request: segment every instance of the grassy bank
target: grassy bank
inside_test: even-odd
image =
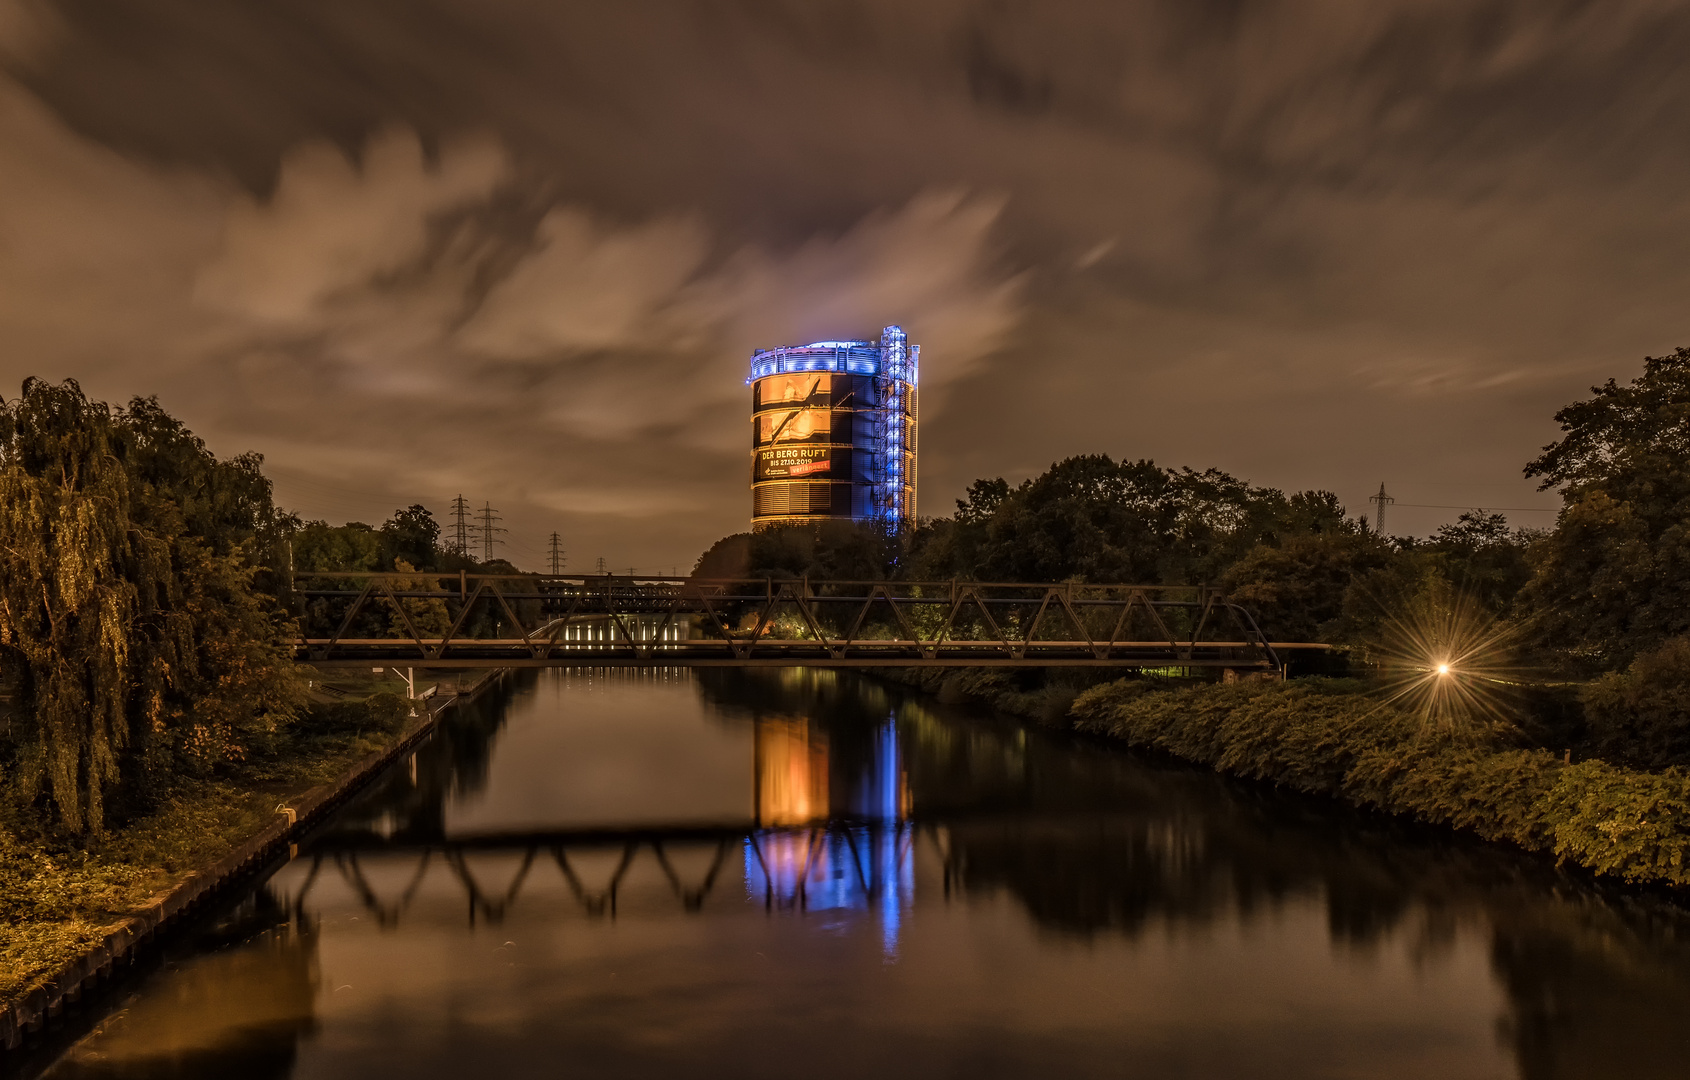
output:
[[[1077,729],[1168,752],[1225,772],[1473,832],[1489,840],[1509,842],[1627,882],[1690,885],[1690,777],[1677,768],[1652,773],[1590,760],[1568,765],[1550,751],[1521,747],[1506,728],[1450,729],[1384,705],[1359,682],[1321,679],[1168,689],[1149,679],[1129,679],[1087,689],[1076,697],[1069,712]]]
[[[359,760],[388,744],[408,719],[408,703],[390,693],[319,707],[268,754],[224,775],[180,785],[150,813],[118,824],[87,850],[66,837],[56,836],[15,807],[0,818],[0,1008],[17,1000],[54,971],[104,937],[134,909],[220,858],[275,819],[279,804],[338,777]]]

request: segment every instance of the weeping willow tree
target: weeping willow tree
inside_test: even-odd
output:
[[[219,463],[188,431],[148,400],[117,411],[87,398],[73,381],[57,386],[30,379],[17,400],[0,403],[0,659],[15,696],[13,795],[40,807],[73,833],[96,834],[105,829],[113,798],[140,806],[183,775],[200,774],[243,757],[291,719],[302,698],[284,646],[289,626],[278,604],[251,586],[265,536],[279,525],[254,457]]]

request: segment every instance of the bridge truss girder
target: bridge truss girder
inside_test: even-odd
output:
[[[423,574],[301,574],[297,579],[344,582],[351,587],[295,589],[301,600],[349,601],[335,631],[326,637],[301,636],[297,659],[314,664],[368,662],[441,668],[727,666],[891,667],[1050,666],[1281,668],[1280,644],[1267,641],[1249,612],[1209,587],[969,582],[816,581],[808,579],[737,579],[553,577],[460,573],[452,578]],[[406,601],[440,601],[457,610],[446,630],[424,634]],[[465,636],[475,612],[490,607],[521,636],[491,638]],[[398,617],[389,637],[348,637],[361,614],[389,609]],[[606,632],[590,641],[568,637],[570,626],[599,625]],[[538,624],[527,626],[517,608],[539,602]],[[668,635],[684,625],[688,636]]]

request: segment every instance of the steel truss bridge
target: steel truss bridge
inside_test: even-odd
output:
[[[366,663],[446,669],[513,667],[807,666],[812,667],[1201,667],[1282,671],[1281,649],[1326,646],[1267,641],[1248,611],[1207,586],[1098,585],[1069,583],[826,581],[809,579],[562,576],[457,573],[451,574],[295,573],[292,591],[305,633],[297,643],[297,660],[314,665]],[[356,636],[379,624],[385,636]]]

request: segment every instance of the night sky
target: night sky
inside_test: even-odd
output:
[[[922,511],[942,515],[975,477],[1023,478],[1077,452],[1224,469],[1263,485],[1335,490],[1356,513],[1383,480],[1402,505],[1554,507],[1519,470],[1557,431],[1551,414],[1601,379],[1633,377],[1643,357],[1690,343],[1690,7],[1678,0],[1307,0],[1303,2],[1064,0],[616,0],[0,0],[0,394],[12,396],[25,376],[74,377],[96,398],[154,394],[221,453],[263,452],[280,501],[310,517],[377,522],[412,501],[443,513],[456,493],[502,511],[517,564],[539,569],[547,533],[562,531],[572,567],[688,568],[700,549],[749,519],[746,360],[752,348],[876,333],[899,321],[923,347]],[[1398,505],[1390,531],[1425,535],[1459,510]],[[1517,524],[1549,525],[1550,513],[1512,513]]]

